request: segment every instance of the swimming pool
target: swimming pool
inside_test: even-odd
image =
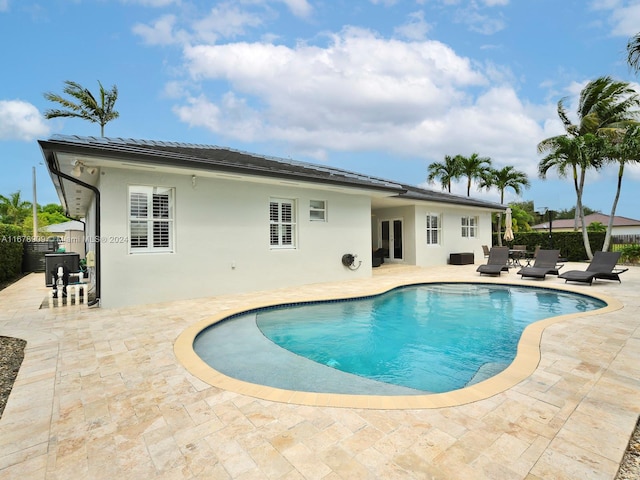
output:
[[[285,389],[315,392],[391,395],[415,395],[452,391],[482,381],[504,370],[514,360],[519,339],[527,325],[546,318],[598,309],[607,306],[605,302],[588,296],[544,288],[481,284],[443,284],[408,285],[380,295],[346,301],[317,302],[251,311],[219,323],[199,333],[193,344],[194,350],[205,362],[224,374],[249,382]]]

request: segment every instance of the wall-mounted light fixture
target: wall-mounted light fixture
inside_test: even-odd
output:
[[[71,162],[72,167],[71,174],[76,177],[80,177],[85,170],[88,174],[93,175],[97,172],[97,168],[85,165],[82,161],[76,159]]]
[[[71,174],[76,177],[80,177],[82,174],[84,170],[84,164],[80,161],[76,159],[71,162],[71,164],[73,167],[71,171]]]
[[[191,179],[192,183],[192,187],[195,188],[196,188],[197,184],[197,179],[196,175],[192,175]]]

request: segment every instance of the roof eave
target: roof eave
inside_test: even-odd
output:
[[[398,184],[379,184],[371,182],[357,181],[349,181],[337,178],[321,178],[311,175],[282,171],[275,171],[253,167],[246,167],[235,165],[215,165],[193,157],[187,157],[164,151],[160,154],[151,154],[147,152],[133,152],[112,148],[106,148],[99,145],[81,145],[59,140],[52,139],[38,141],[45,156],[61,153],[91,156],[110,159],[116,158],[132,163],[138,163],[142,165],[153,165],[167,167],[178,167],[196,170],[221,172],[225,173],[258,176],[299,181],[311,183],[322,183],[345,187],[357,188],[399,194],[407,191]]]

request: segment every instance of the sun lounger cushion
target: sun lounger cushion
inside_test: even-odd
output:
[[[528,277],[545,279],[547,274],[552,274],[557,275],[559,269],[563,266],[558,264],[559,254],[559,250],[539,250],[533,266],[529,267],[524,267],[516,273],[520,274],[523,278]]]
[[[495,275],[500,275],[503,270],[509,271],[507,265],[509,257],[509,251],[508,247],[491,247],[490,254],[486,264],[481,265],[476,269],[480,274]]]
[[[568,271],[559,276],[567,282],[569,281],[573,282],[592,283],[594,279],[617,280],[621,282],[619,275],[628,269],[616,269],[615,266],[620,257],[621,252],[599,252],[595,253],[593,258],[585,271],[575,270]]]

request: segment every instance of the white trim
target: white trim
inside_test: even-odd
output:
[[[130,254],[149,253],[174,253],[175,223],[175,189],[171,187],[129,185],[128,190],[127,209],[127,216],[128,246]]]
[[[269,237],[270,249],[286,249],[288,250],[297,249],[297,225],[296,202],[294,199],[275,198],[273,196],[269,201],[269,226],[270,230]]]
[[[326,200],[317,200],[311,199],[309,202],[309,220],[313,222],[327,222],[327,204]],[[314,207],[314,202],[317,204],[321,204],[321,206],[315,205]]]
[[[442,214],[440,213],[427,212],[425,215],[425,224],[426,244],[429,246],[440,246],[442,243],[443,226],[442,225]],[[437,219],[437,224],[435,228],[430,225],[430,219],[434,217]],[[434,232],[437,238],[437,242],[432,242],[430,241]]]
[[[461,238],[478,238],[479,216],[461,216]]]

